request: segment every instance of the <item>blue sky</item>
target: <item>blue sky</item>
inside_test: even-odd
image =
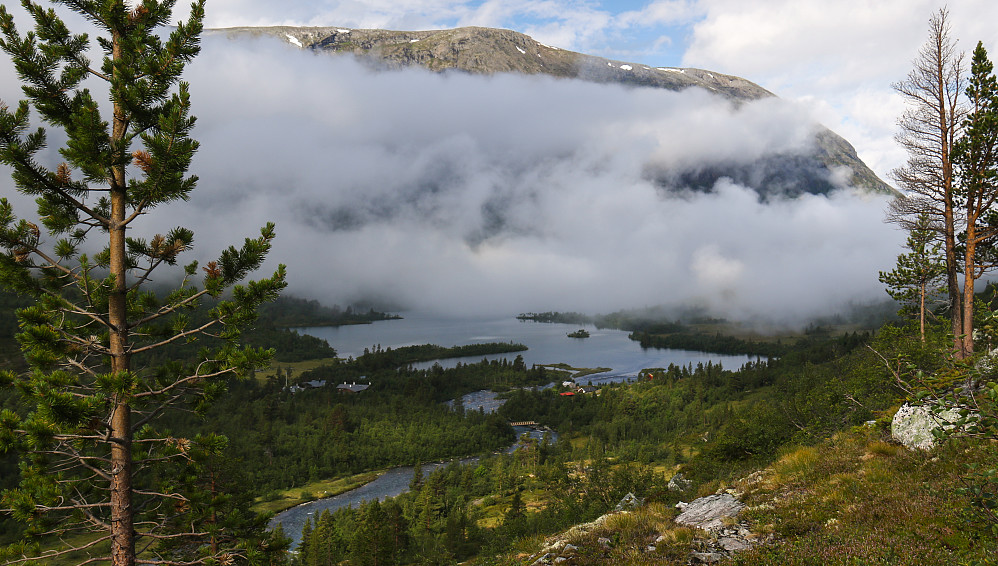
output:
[[[569,49],[661,66],[679,66],[692,33],[692,24],[703,16],[697,1],[685,0],[648,1],[644,0],[597,1],[577,0],[430,0],[366,1],[294,0],[277,4],[255,0],[232,2],[222,0],[209,5],[209,26],[286,24],[405,29],[429,29],[476,25],[507,28],[526,33],[543,42]]]

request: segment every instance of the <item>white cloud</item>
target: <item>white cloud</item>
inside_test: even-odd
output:
[[[904,111],[899,99],[893,96],[890,85],[904,78],[927,33],[927,21],[940,5],[929,0],[887,0],[872,3],[863,0],[735,0],[697,0],[704,17],[695,26],[682,64],[743,76],[758,83],[782,97],[808,103],[820,113],[823,122],[855,145],[861,156],[882,178],[905,160],[893,141],[896,119]],[[963,49],[971,50],[979,38],[994,51],[998,48],[998,28],[990,24],[998,19],[998,4],[990,0],[958,0],[948,3],[953,28],[952,33]]]
[[[250,234],[269,219],[279,223],[275,257],[289,264],[292,291],[338,303],[364,295],[392,298],[422,309],[501,313],[551,309],[601,311],[663,303],[706,301],[727,315],[815,315],[829,304],[883,295],[875,273],[892,263],[901,237],[882,221],[882,203],[843,195],[761,203],[754,191],[722,182],[712,194],[669,196],[645,176],[647,164],[670,168],[721,157],[749,162],[762,154],[802,151],[810,128],[800,107],[769,100],[736,108],[698,91],[677,93],[529,77],[441,75],[418,71],[373,74],[345,58],[318,57],[268,43],[229,43],[211,39],[189,72],[202,147],[195,165],[202,182],[191,203],[172,210],[197,229],[199,250],[206,252]],[[159,231],[173,225],[175,216],[159,216],[148,219]]]
[[[638,10],[625,11],[616,15],[614,23],[620,27],[647,27],[687,23],[702,15],[702,10],[696,0],[654,0]]]
[[[195,166],[203,181],[192,203],[149,218],[149,226],[165,230],[182,221],[196,227],[200,254],[240,240],[268,220],[278,220],[277,258],[290,263],[292,290],[335,302],[367,294],[401,299],[423,308],[517,312],[524,310],[605,310],[675,301],[709,300],[727,313],[814,314],[821,304],[882,295],[875,273],[892,263],[902,236],[881,222],[881,204],[841,194],[762,204],[750,190],[721,182],[712,195],[666,197],[645,176],[648,163],[665,168],[723,159],[751,160],[770,151],[798,151],[807,140],[809,112],[846,136],[881,173],[899,158],[890,138],[899,106],[884,85],[903,76],[924,36],[925,21],[933,8],[890,2],[879,10],[843,1],[841,15],[812,0],[785,3],[710,0],[655,3],[621,18],[582,2],[486,2],[476,8],[459,1],[285,3],[219,0],[209,5],[209,25],[297,23],[351,27],[443,27],[442,22],[499,22],[530,13],[542,41],[566,47],[609,38],[626,27],[673,20],[701,16],[686,63],[754,79],[794,102],[766,101],[737,108],[697,92],[681,94],[520,77],[439,76],[415,71],[375,75],[345,60],[320,57],[264,44],[220,44],[211,39],[190,72],[202,149]],[[0,95],[12,101],[9,65],[0,74]],[[955,15],[973,0],[950,6]],[[903,15],[885,22],[892,9]]]

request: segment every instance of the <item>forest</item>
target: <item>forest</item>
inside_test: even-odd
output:
[[[192,439],[224,438],[224,466],[244,503],[230,512],[250,518],[252,502],[279,501],[286,490],[319,481],[401,466],[418,465],[409,492],[394,499],[320,515],[308,524],[300,546],[287,559],[296,564],[446,564],[470,559],[485,564],[533,538],[551,534],[606,513],[628,492],[650,504],[671,506],[685,496],[666,488],[669,478],[680,473],[701,491],[763,468],[792,447],[817,445],[839,431],[879,421],[905,396],[885,359],[902,359],[932,372],[946,365],[909,325],[887,324],[874,333],[808,332],[779,341],[779,356],[767,356],[736,369],[707,364],[645,369],[634,383],[603,384],[597,394],[563,397],[562,373],[544,367],[527,368],[521,358],[414,370],[412,362],[450,357],[522,351],[520,344],[483,344],[454,348],[426,345],[391,349],[373,345],[355,359],[334,359],[327,343],[277,326],[265,315],[256,326],[288,342],[273,342],[277,360],[315,359],[320,364],[293,375],[277,366],[247,379],[230,379],[226,393],[204,410],[174,413],[160,433]],[[513,455],[498,454],[515,439],[509,422],[532,420],[557,432],[557,440],[529,441]],[[496,414],[465,410],[448,401],[481,389],[500,390],[505,401]],[[476,464],[441,467],[423,477],[418,464],[484,454]],[[337,391],[335,384],[362,380],[371,387],[354,395]],[[15,486],[14,459],[6,458],[0,484]],[[22,529],[10,520],[3,522],[4,542],[14,541]],[[288,384],[323,381],[327,385],[294,392]],[[718,335],[704,347],[723,350],[731,339]],[[653,333],[677,329],[679,322],[644,327]],[[3,395],[3,405],[21,411],[13,395]],[[762,352],[778,343],[769,341],[755,344]],[[280,354],[285,347],[295,354],[292,358]],[[247,336],[268,336],[251,329]]]
[[[708,330],[728,324],[702,309],[623,311],[590,318],[578,313],[524,313],[519,319],[625,329],[645,348],[687,348],[758,356],[738,369],[709,364],[644,368],[630,381],[577,390],[561,370],[526,366],[523,357],[418,369],[412,364],[444,358],[521,352],[522,344],[373,346],[356,358],[338,359],[334,346],[294,328],[391,320],[398,316],[363,307],[329,307],[307,299],[280,298],[288,283],[286,265],[260,276],[278,232],[272,221],[210,261],[177,262],[194,247],[194,230],[183,226],[140,238],[135,220],[170,202],[188,200],[199,178],[188,170],[198,149],[185,66],[199,54],[205,2],[194,2],[185,20],[171,27],[173,2],[63,2],[97,27],[104,64],[91,66],[89,38],[71,33],[58,14],[24,2],[36,30],[22,36],[6,7],[0,6],[0,46],[12,59],[27,99],[15,109],[0,103],[0,162],[12,169],[16,190],[35,199],[34,222],[0,196],[0,463],[0,564],[226,565],[530,564],[546,537],[612,512],[625,495],[632,494],[633,508],[606,521],[601,532],[579,535],[577,564],[685,564],[717,537],[673,524],[679,503],[710,495],[743,496],[749,505],[736,527],[758,533],[734,564],[962,564],[994,564],[998,514],[998,386],[995,382],[998,320],[993,298],[978,295],[985,274],[998,266],[998,79],[983,43],[978,43],[966,70],[950,39],[945,8],[930,18],[930,35],[910,75],[893,88],[911,106],[899,121],[898,141],[910,157],[893,175],[908,195],[891,201],[888,218],[909,233],[904,253],[880,279],[902,307],[898,318],[863,329],[814,321],[802,331],[760,339]],[[406,464],[415,467],[408,494],[313,517],[295,549],[282,529],[264,528],[289,491],[321,481],[352,482]],[[895,441],[892,419],[903,404],[919,404],[937,424],[930,453],[909,450]],[[505,400],[497,412],[467,411],[454,399],[487,388]],[[512,421],[535,421],[552,433],[505,454],[514,440]],[[63,163],[50,163],[39,119],[57,132]],[[423,464],[470,456],[475,460],[423,471]],[[101,82],[110,99],[97,103],[87,79]],[[157,279],[177,282],[168,290],[157,288]]]

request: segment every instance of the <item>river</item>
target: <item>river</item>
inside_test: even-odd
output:
[[[314,524],[323,511],[333,511],[345,507],[358,507],[363,501],[381,500],[399,495],[409,490],[409,484],[413,478],[414,467],[408,466],[390,469],[376,479],[360,487],[333,497],[308,502],[286,510],[274,516],[268,524],[268,529],[274,529],[280,523],[286,535],[292,539],[292,549],[296,548],[300,542],[302,530],[307,519],[311,519]],[[519,426],[514,428],[518,437],[526,433],[539,440],[543,436],[543,432],[532,428]],[[424,477],[434,470],[451,462],[437,462],[422,465]],[[466,458],[459,461],[467,465],[476,462],[479,458]],[[513,452],[518,445],[517,441],[506,451]],[[552,435],[550,442],[557,442],[557,435]]]
[[[486,356],[490,359],[514,358],[521,354],[527,366],[565,363],[577,368],[610,367],[610,371],[581,377],[578,382],[595,384],[630,379],[646,368],[667,367],[671,364],[682,366],[711,362],[734,369],[755,358],[681,350],[642,349],[638,343],[629,339],[626,331],[596,328],[592,325],[579,325],[522,321],[511,316],[503,318],[451,319],[417,313],[406,313],[402,320],[379,321],[368,325],[304,328],[299,331],[327,340],[340,357],[359,356],[366,349],[379,344],[383,349],[430,343],[446,347],[488,342],[517,342],[528,346],[528,351]],[[280,513],[271,520],[269,527],[274,528],[279,522],[297,547],[304,522],[309,518],[317,518],[323,511],[358,505],[364,501],[393,497],[407,491],[413,474],[413,467],[393,468],[369,484],[337,496],[306,503]],[[491,413],[501,403],[489,391],[468,394],[462,401],[466,408],[476,410],[480,406]],[[479,362],[483,356],[440,360],[442,366],[452,367],[459,362]],[[589,339],[568,338],[567,334],[584,327],[590,334]],[[422,466],[425,474],[447,463],[435,463]],[[427,367],[437,362],[427,362],[416,367]],[[521,427],[517,435],[528,430]],[[461,461],[473,462],[473,458]]]

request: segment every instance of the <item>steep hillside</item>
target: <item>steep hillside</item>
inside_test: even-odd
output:
[[[427,31],[398,31],[351,29],[332,27],[243,27],[210,31],[234,37],[271,36],[303,49],[340,54],[351,54],[378,69],[398,69],[417,66],[439,72],[454,70],[478,74],[514,73],[547,75],[599,83],[612,83],[677,91],[697,87],[716,93],[738,103],[776,96],[763,88],[743,78],[692,68],[657,68],[578,53],[546,45],[515,31],[476,27]],[[726,177],[754,188],[763,195],[774,194],[827,193],[835,187],[833,180],[845,166],[852,172],[849,181],[853,186],[880,193],[891,193],[892,189],[861,161],[852,145],[830,130],[820,129],[816,136],[816,151],[810,156],[778,156],[748,168],[741,164],[717,165],[680,171],[648,171],[664,187],[683,186],[708,191],[719,178]]]

